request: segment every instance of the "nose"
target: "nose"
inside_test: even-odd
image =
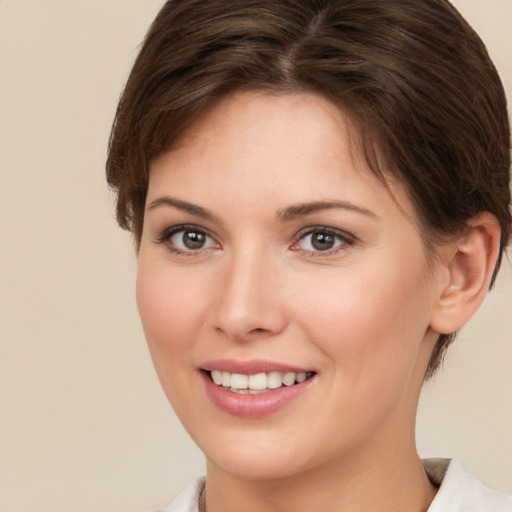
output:
[[[237,254],[232,256],[223,269],[219,277],[220,285],[214,301],[213,310],[213,323],[216,330],[234,341],[241,342],[249,341],[257,338],[273,336],[283,331],[287,323],[286,309],[281,300],[280,280],[277,265],[273,265],[268,255],[246,250],[245,254]]]

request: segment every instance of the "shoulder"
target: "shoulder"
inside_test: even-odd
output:
[[[177,497],[170,505],[156,512],[198,512],[199,508],[199,499],[205,485],[205,477],[199,477],[188,485]]]
[[[437,494],[428,511],[429,512],[512,512],[512,496],[502,492],[490,490],[473,476],[465,472],[457,460],[443,459],[426,459],[422,461],[429,478],[436,484],[440,486]]]

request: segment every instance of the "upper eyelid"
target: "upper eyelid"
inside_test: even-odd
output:
[[[297,240],[304,236],[315,232],[316,231],[322,231],[326,232],[354,241],[356,240],[356,237],[350,233],[342,229],[325,226],[318,225],[316,226],[312,226],[304,228],[295,236]]]
[[[178,225],[170,226],[158,232],[156,237],[158,241],[162,242],[168,239],[177,233],[181,231],[194,230],[206,235],[215,240],[215,236],[211,234],[209,230],[201,226],[193,224],[180,224]]]
[[[221,248],[222,247],[215,237],[210,234],[209,231],[201,226],[189,224],[180,224],[167,227],[157,233],[154,243],[166,247],[167,250],[177,256],[186,257],[200,257],[211,251],[213,249]],[[206,235],[206,237],[210,239],[210,247],[200,247],[196,249],[188,248],[182,248],[179,244],[175,244],[171,239],[179,232],[194,231]]]
[[[187,223],[170,226],[158,232],[156,239],[156,243],[163,243],[170,239],[175,234],[181,231],[191,230],[195,230],[206,235],[220,245],[219,237],[203,226],[197,224]],[[353,235],[345,230],[323,225],[311,225],[301,229],[293,236],[291,244],[293,246],[297,244],[304,237],[317,231],[322,231],[327,232],[339,237],[352,244],[356,242],[357,238]]]
[[[358,240],[357,237],[343,230],[324,226],[312,226],[314,227],[305,228],[298,233],[290,247],[290,250],[295,251],[300,251],[311,256],[328,258],[346,250],[358,244]],[[316,232],[322,232],[331,234],[339,238],[341,243],[339,245],[325,251],[317,250],[304,249],[297,247],[303,239]]]

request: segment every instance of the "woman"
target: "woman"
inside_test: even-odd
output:
[[[208,459],[206,480],[198,479],[166,510],[251,511],[379,511],[512,510],[511,497],[487,490],[453,461],[420,461],[414,440],[415,414],[423,381],[434,374],[455,334],[478,309],[495,277],[511,231],[509,179],[510,139],[505,97],[501,83],[480,39],[449,3],[442,0],[344,0],[244,0],[239,2],[176,0],[165,3],[148,34],[122,95],[112,134],[107,169],[109,184],[116,190],[118,223],[133,232],[138,251],[137,303],[158,377],[179,418]]]

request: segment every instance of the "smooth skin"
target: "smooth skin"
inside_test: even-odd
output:
[[[483,300],[496,258],[500,230],[493,216],[485,214],[474,220],[463,237],[439,247],[433,262],[428,257],[413,206],[400,184],[391,184],[391,192],[369,172],[358,156],[348,118],[326,99],[310,93],[283,95],[249,92],[228,97],[206,110],[174,148],[152,162],[144,225],[138,260],[137,301],[148,344],[160,382],[178,416],[207,459],[206,505],[208,512],[325,511],[369,511],[418,512],[427,510],[436,492],[426,476],[415,448],[415,416],[424,374],[439,332],[453,332],[465,323]],[[207,396],[201,372],[202,363],[223,358],[244,361],[262,359],[313,370],[316,374],[301,396],[274,413],[256,418],[238,417],[221,410]]]

